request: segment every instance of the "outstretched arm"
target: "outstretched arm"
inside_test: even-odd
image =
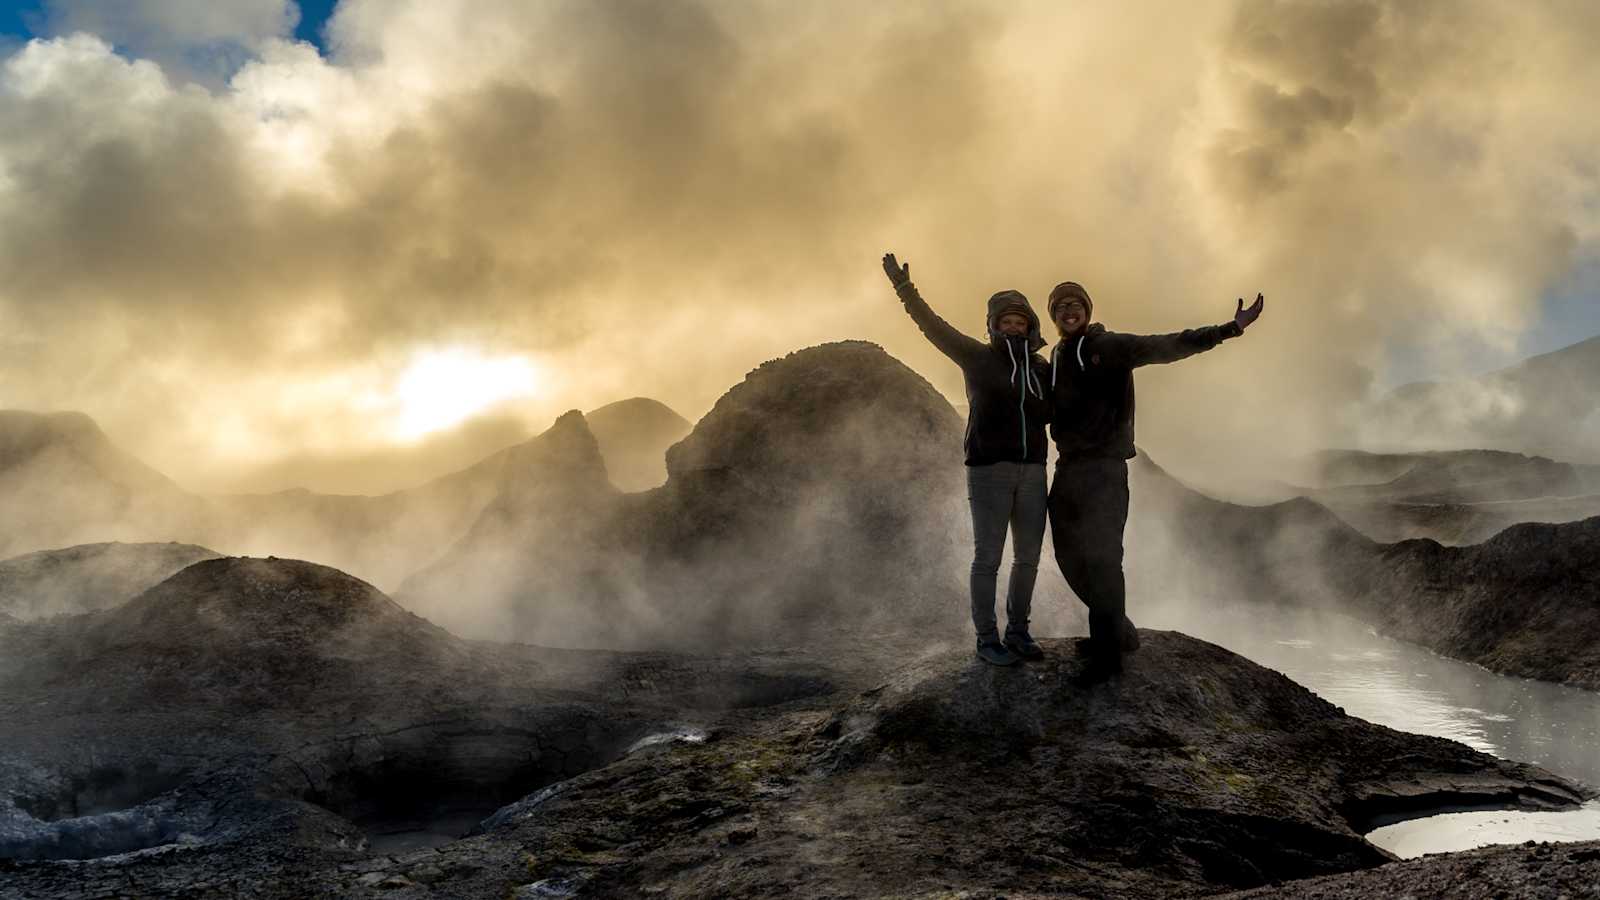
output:
[[[908,263],[902,266],[891,252],[883,257],[884,269],[909,315],[933,345],[951,359],[959,362],[983,351],[983,345],[975,339],[962,333],[936,314],[921,296],[910,279]]]
[[[1160,335],[1106,334],[1095,343],[1095,354],[1103,365],[1125,368],[1174,362],[1213,348],[1226,339],[1239,336],[1260,316],[1264,306],[1264,298],[1260,293],[1248,308],[1240,298],[1234,318],[1225,324],[1191,329],[1176,333]]]

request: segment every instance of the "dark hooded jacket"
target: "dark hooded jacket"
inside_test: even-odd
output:
[[[1161,335],[1138,335],[1109,332],[1099,323],[1091,324],[1081,336],[1060,340],[1052,353],[1048,381],[1052,403],[1051,433],[1061,458],[1094,457],[1129,459],[1135,455],[1134,433],[1135,393],[1132,369],[1145,365],[1174,362],[1215,347],[1226,339],[1243,333],[1235,322]]]
[[[967,466],[975,466],[1003,462],[1045,463],[1047,451],[1046,426],[1050,419],[1047,363],[1034,352],[1044,346],[1039,319],[1024,296],[1014,291],[1001,291],[989,299],[987,318],[988,342],[979,341],[955,329],[932,310],[909,281],[897,286],[897,293],[911,317],[932,344],[962,368],[970,412],[964,442]],[[1030,324],[1027,335],[1008,338],[998,332],[995,321],[1006,309],[1019,306],[1026,311]]]

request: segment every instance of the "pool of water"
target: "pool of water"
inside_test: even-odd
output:
[[[1136,604],[1129,611],[1140,625],[1179,630],[1225,647],[1282,673],[1357,717],[1400,730],[1449,738],[1501,758],[1530,762],[1577,781],[1600,787],[1600,693],[1496,674],[1375,633],[1369,626],[1341,616],[1261,608],[1229,609],[1196,604],[1150,611],[1142,618]],[[1564,841],[1600,839],[1600,803],[1571,812],[1475,811],[1452,812],[1385,826],[1367,835],[1373,842],[1401,856],[1531,840]]]

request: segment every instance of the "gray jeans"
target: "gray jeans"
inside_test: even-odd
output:
[[[969,497],[975,540],[975,552],[970,577],[972,617],[979,640],[999,639],[995,609],[997,578],[1009,526],[1013,540],[1013,557],[1006,603],[1007,633],[1026,633],[1047,515],[1047,479],[1045,465],[1003,462],[967,468]]]

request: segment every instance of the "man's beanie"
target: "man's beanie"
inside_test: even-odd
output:
[[[1086,314],[1092,316],[1093,302],[1083,286],[1073,281],[1064,281],[1054,287],[1050,293],[1047,307],[1049,316],[1053,322],[1056,318],[1056,308],[1062,303],[1070,299],[1077,299],[1083,303]]]

